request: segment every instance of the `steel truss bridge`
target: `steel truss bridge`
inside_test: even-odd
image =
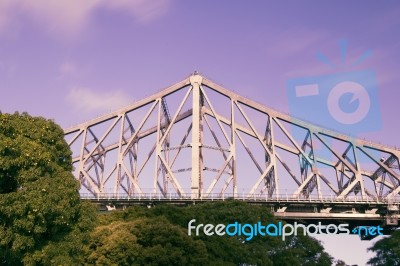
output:
[[[399,164],[400,150],[349,136],[320,127],[272,109],[235,93],[194,72],[184,80],[129,106],[65,130],[65,137],[73,153],[74,174],[81,184],[81,197],[104,205],[125,206],[131,204],[154,204],[163,203],[190,204],[203,201],[240,200],[255,204],[267,204],[278,217],[287,220],[342,222],[363,225],[384,223],[387,227],[398,226],[400,198],[400,173]]]

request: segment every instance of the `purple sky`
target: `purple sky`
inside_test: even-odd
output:
[[[53,119],[64,127],[76,124],[131,103],[183,79],[196,70],[212,80],[243,95],[284,112],[289,111],[286,89],[286,80],[293,78],[367,69],[372,69],[377,73],[379,99],[382,117],[382,128],[379,132],[365,133],[363,137],[386,144],[399,146],[398,135],[399,125],[395,116],[399,113],[400,85],[400,36],[398,32],[400,25],[400,4],[395,1],[181,1],[156,0],[152,1],[60,0],[0,0],[0,111],[5,112],[23,111]],[[367,256],[363,250],[370,243],[354,240],[360,250],[351,252],[339,248],[350,241],[326,239],[329,246],[338,245],[329,250],[333,255],[345,258],[346,262],[364,264]],[[348,40],[347,61],[341,65],[338,42],[342,39]],[[316,60],[316,52],[322,52],[335,64],[340,66],[333,69]],[[357,67],[350,66],[369,48],[374,54]]]

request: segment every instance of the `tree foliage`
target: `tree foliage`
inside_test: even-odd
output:
[[[82,207],[78,193],[79,185],[72,175],[71,152],[64,138],[63,130],[53,122],[39,117],[32,117],[25,113],[21,115],[17,113],[12,115],[8,114],[0,114],[0,256],[1,264],[16,265],[23,263],[28,264],[42,263],[44,259],[51,260],[63,252],[56,252],[51,256],[51,247],[68,240],[70,234],[78,231],[81,233],[86,230],[80,223],[86,213],[90,211],[90,207]]]
[[[225,224],[237,221],[241,223],[276,223],[275,219],[266,207],[247,204],[239,201],[228,201],[226,202],[216,202],[193,205],[183,207],[167,205],[159,205],[149,209],[141,206],[135,206],[123,211],[117,211],[109,215],[103,215],[99,217],[100,224],[112,230],[108,225],[117,223],[131,223],[131,229],[125,230],[125,234],[134,234],[137,238],[134,243],[142,243],[140,239],[153,240],[152,244],[161,243],[153,254],[153,258],[149,261],[143,260],[143,254],[151,254],[145,252],[146,248],[142,249],[144,253],[136,255],[135,265],[145,265],[156,261],[161,265],[165,265],[162,261],[167,261],[167,257],[175,252],[164,252],[169,249],[168,244],[177,245],[176,237],[181,238],[191,250],[199,250],[199,247],[206,247],[206,257],[202,252],[198,253],[190,252],[191,259],[207,260],[206,265],[328,265],[332,265],[332,258],[325,252],[320,242],[312,238],[303,236],[291,237],[286,241],[282,241],[280,238],[267,236],[257,236],[247,242],[243,237],[217,236],[207,236],[203,234],[196,236],[188,236],[187,229],[188,222],[196,218],[196,224],[205,224],[210,223],[215,225],[221,223]],[[93,258],[92,263],[98,262],[99,252],[91,247],[89,251],[89,257]],[[152,230],[143,230],[135,231],[137,222],[147,225],[147,228],[155,228]],[[172,231],[172,225],[177,229],[183,230],[183,234]],[[177,265],[196,265],[194,264],[180,263],[175,261]],[[95,242],[98,236],[92,236]],[[187,238],[195,240],[190,242]],[[168,230],[163,230],[163,226]]]
[[[368,262],[368,264],[378,266],[394,265],[392,266],[400,265],[400,231],[394,231],[391,236],[382,239],[376,242],[369,250],[376,252],[376,256],[372,258]]]
[[[164,218],[157,219],[145,218],[141,218],[130,222],[120,221],[96,228],[92,235],[92,241],[89,245],[88,250],[89,255],[86,260],[86,265],[121,265],[123,266],[132,265],[204,265],[208,263],[206,249],[204,243],[198,240],[193,239],[187,235],[185,230],[178,226],[172,224]]]

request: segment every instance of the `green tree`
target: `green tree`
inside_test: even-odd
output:
[[[191,239],[181,227],[172,224],[164,218],[141,218],[130,222],[121,221],[98,227],[92,232],[92,242],[88,245],[86,263],[89,265],[118,265],[122,266],[135,265],[209,265],[206,249],[202,241]]]
[[[43,264],[43,259],[51,260],[61,254],[72,251],[65,248],[54,251],[55,247],[61,242],[69,238],[71,233],[80,234],[89,230],[79,222],[85,217],[90,217],[89,213],[94,211],[89,207],[82,206],[78,192],[79,184],[72,175],[71,152],[64,138],[63,130],[53,122],[40,117],[32,117],[26,113],[16,114],[0,114],[0,260],[2,265],[18,265],[23,263],[28,265]],[[70,264],[66,261],[60,264]]]
[[[284,246],[273,251],[272,259],[274,263],[273,265],[279,266],[282,265],[302,265],[307,266],[332,265],[332,257],[324,251],[324,249],[320,242],[310,237],[302,235],[294,236],[285,242]]]
[[[243,236],[238,237],[222,236],[208,236],[201,234],[198,236],[191,236],[193,239],[201,241],[204,245],[207,251],[209,264],[216,265],[312,265],[332,265],[332,258],[324,250],[320,242],[312,238],[303,236],[295,237],[291,237],[284,241],[277,237],[257,236],[247,242]],[[123,211],[116,211],[109,215],[101,215],[99,218],[100,224],[105,225],[119,221],[130,222],[142,219],[146,217],[154,220],[167,219],[171,224],[180,226],[187,236],[187,230],[188,222],[193,219],[196,219],[195,225],[210,223],[215,225],[221,223],[225,224],[235,222],[252,224],[261,221],[264,223],[277,223],[277,222],[266,206],[252,205],[238,201],[227,201],[225,202],[214,202],[191,205],[185,207],[168,205],[158,205],[149,209],[139,206],[135,206]],[[167,243],[172,236],[166,233],[164,241]],[[141,232],[146,238],[151,239],[152,235],[145,236],[151,232]]]
[[[295,237],[291,237],[284,241],[276,237],[260,236],[256,236],[249,241],[245,241],[243,237],[230,237],[208,236],[202,235],[198,238],[204,242],[213,261],[217,262],[221,265],[238,265],[242,264],[255,265],[331,265],[333,259],[324,250],[320,242],[312,238],[303,236]],[[278,222],[266,206],[253,205],[238,201],[228,201],[224,202],[211,202],[182,208],[174,206],[158,206],[152,209],[154,214],[167,217],[172,221],[179,224],[187,229],[187,224],[191,219],[196,218],[196,224],[204,223],[223,224],[238,222],[243,224],[246,223],[253,224],[259,221],[263,223],[276,223]]]
[[[398,231],[393,232],[391,236],[382,239],[376,242],[372,247],[367,250],[371,251],[376,252],[376,256],[372,258],[368,261],[368,264],[378,266],[390,265],[391,266],[396,266],[400,265],[400,231],[396,230]]]
[[[348,265],[343,261],[341,260],[336,260],[338,261],[334,261],[336,262],[335,266],[350,266]]]
[[[97,227],[92,233],[92,240],[89,244],[88,249],[86,252],[88,255],[86,259],[86,263],[92,265],[131,265],[136,261],[140,251],[140,245],[137,244],[137,239],[133,232],[134,222],[115,222],[109,225]]]

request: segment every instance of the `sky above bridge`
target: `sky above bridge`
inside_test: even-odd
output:
[[[5,112],[26,111],[31,114],[52,118],[64,128],[130,104],[185,78],[196,70],[215,82],[242,95],[283,112],[290,112],[297,109],[296,102],[291,102],[287,82],[313,76],[316,83],[322,82],[321,77],[372,70],[374,74],[376,93],[370,100],[379,106],[378,114],[372,122],[380,126],[357,133],[359,137],[399,147],[397,114],[400,110],[399,70],[400,60],[400,36],[398,32],[400,24],[400,4],[395,1],[250,1],[179,1],[157,0],[152,1],[60,0],[1,0],[0,8],[0,111]],[[371,244],[356,239],[324,239],[331,253],[351,263],[364,264],[367,257],[372,255],[362,251]],[[298,115],[302,118],[318,123],[311,118]],[[349,244],[358,250],[349,251]],[[321,101],[327,101],[321,93]]]

